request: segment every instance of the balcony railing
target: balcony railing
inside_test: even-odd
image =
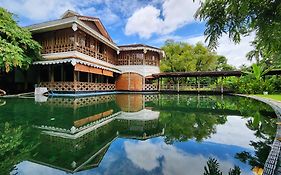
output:
[[[75,48],[74,43],[61,43],[49,46],[44,45],[44,43],[42,43],[42,54],[56,53],[65,52],[73,51],[77,51],[84,54],[100,60],[112,63],[114,62],[113,59],[108,58],[105,54],[102,54],[95,50],[95,49],[88,47],[76,45],[76,47]]]
[[[115,84],[98,83],[82,82],[41,82],[39,85],[39,87],[46,87],[49,89],[47,90],[56,91],[111,91],[115,90]]]

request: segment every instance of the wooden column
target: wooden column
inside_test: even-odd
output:
[[[179,77],[177,77],[177,89],[178,93],[180,90],[180,86]]]
[[[61,67],[61,81],[64,81],[64,64],[62,64]]]
[[[77,31],[74,31],[74,50],[77,50],[78,36]]]
[[[223,82],[224,77],[221,77],[221,94],[223,94],[224,93]]]
[[[160,78],[158,76],[157,81],[158,85],[157,83],[158,86],[157,88],[159,92],[160,90]]]
[[[77,89],[77,77],[78,79],[77,75],[78,77],[78,72],[77,71],[73,71],[73,75],[74,79],[73,81],[74,85],[74,91],[78,90]]]
[[[50,43],[51,47],[51,53],[55,52],[54,51],[55,39],[54,41],[55,37],[55,31],[51,32],[51,45]]]
[[[162,83],[162,78],[161,76],[160,81],[159,91],[161,91]]]
[[[199,77],[196,77],[197,88],[198,94],[200,91],[200,81]]]
[[[142,85],[142,90],[145,91],[145,77],[143,75],[142,80],[142,81],[143,87]]]
[[[24,79],[24,90],[27,90],[28,88],[28,79],[27,70],[25,70],[23,71]]]
[[[37,83],[39,86],[41,79],[40,81],[41,76],[40,78],[41,74],[41,69],[36,68],[37,73],[38,71],[37,76]]]
[[[195,85],[197,92],[198,90],[198,81],[197,77],[195,77],[196,81],[196,85]]]
[[[51,65],[50,64],[49,70],[50,82],[53,83],[54,81],[54,67]]]

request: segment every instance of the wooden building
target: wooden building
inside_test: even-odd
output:
[[[47,87],[49,91],[64,92],[110,91],[119,90],[134,91],[157,90],[156,85],[146,83],[146,78],[153,74],[160,73],[159,65],[160,59],[164,56],[164,52],[157,48],[141,44],[137,44],[121,46],[117,46],[113,41],[100,20],[97,18],[79,15],[75,12],[68,10],[62,15],[61,19],[46,22],[26,27],[32,32],[34,39],[40,43],[42,47],[42,54],[43,60],[34,62],[34,68],[37,73],[37,82],[39,87]]]

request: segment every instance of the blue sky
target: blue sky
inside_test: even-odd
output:
[[[25,26],[50,20],[58,19],[68,9],[73,10],[83,15],[99,17],[115,42],[119,45],[125,44],[138,43],[148,44],[154,46],[161,47],[167,39],[173,39],[177,41],[187,42],[193,44],[197,42],[204,42],[204,34],[205,25],[204,21],[199,21],[194,18],[194,14],[199,6],[199,2],[191,0],[0,0],[0,6],[5,8],[17,15],[16,19],[21,26]],[[250,41],[254,39],[254,35],[243,38],[241,43],[237,45],[229,41],[227,35],[223,35],[220,40],[220,44],[217,50],[218,54],[226,56],[231,64],[238,67],[243,64],[249,64],[244,55],[251,50]]]

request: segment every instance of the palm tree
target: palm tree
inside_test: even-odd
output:
[[[209,160],[207,162],[207,166],[204,167],[204,175],[222,175],[222,173],[219,168],[219,164],[217,160],[214,158],[209,158]],[[241,171],[239,167],[238,166],[234,166],[233,170],[232,167],[229,171],[228,175],[240,175],[241,173]]]

